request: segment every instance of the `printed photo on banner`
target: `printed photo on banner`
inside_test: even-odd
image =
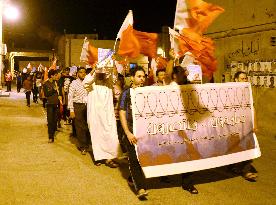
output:
[[[187,66],[187,68],[189,75],[187,76],[187,80],[188,79],[190,83],[197,84],[201,84],[202,82],[202,70],[200,66],[198,65],[193,65],[191,64]]]

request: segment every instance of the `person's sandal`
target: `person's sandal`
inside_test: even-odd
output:
[[[185,186],[182,185],[182,188],[187,191],[191,193],[192,194],[198,194],[199,192],[198,191],[193,185]]]
[[[111,168],[116,168],[120,166],[118,164],[111,160],[106,160],[105,163],[105,165]]]
[[[248,172],[244,174],[243,177],[244,179],[250,182],[256,182],[257,180],[257,174],[256,173]]]
[[[145,198],[147,195],[148,197],[148,192],[144,189],[140,189],[137,194],[137,198],[140,200],[146,199]]]

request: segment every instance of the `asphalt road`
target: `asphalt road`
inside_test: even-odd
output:
[[[69,125],[63,125],[56,137],[55,143],[47,144],[47,129],[45,112],[41,104],[31,104],[30,108],[26,106],[24,93],[18,93],[12,92],[10,97],[0,97],[0,205],[23,205],[27,204],[36,205],[45,204],[61,205],[66,204],[79,205],[100,205],[111,204],[117,205],[147,204],[151,205],[172,204],[178,205],[193,204],[232,204],[269,205],[276,204],[276,177],[275,172],[276,162],[275,129],[266,129],[266,123],[262,122],[258,135],[262,156],[254,161],[254,165],[259,173],[259,180],[255,183],[246,182],[242,177],[233,175],[224,168],[219,168],[197,172],[195,176],[196,187],[200,190],[198,195],[192,195],[182,190],[180,182],[181,177],[178,175],[170,177],[171,183],[163,183],[156,179],[147,180],[149,195],[146,201],[139,201],[124,179],[128,176],[128,169],[125,160],[120,160],[121,167],[117,169],[112,169],[102,165],[98,167],[93,164],[90,154],[83,155],[76,149],[75,140],[69,136],[71,131]],[[275,127],[273,119],[268,118],[267,123],[272,123],[271,127]],[[259,115],[267,116],[264,109]]]

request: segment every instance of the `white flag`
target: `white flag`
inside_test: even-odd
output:
[[[87,37],[85,37],[84,42],[82,48],[81,54],[80,57],[80,62],[88,62],[88,50],[89,40],[88,42]]]

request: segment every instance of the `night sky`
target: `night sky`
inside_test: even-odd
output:
[[[6,33],[6,38],[16,39],[18,45],[25,39],[29,39],[35,36],[38,30],[44,29],[48,32],[52,32],[56,34],[69,33],[99,33],[99,39],[115,39],[118,31],[123,21],[127,14],[129,9],[133,9],[134,21],[134,28],[138,30],[149,32],[160,32],[163,25],[172,26],[173,24],[176,4],[176,0],[137,0],[135,1],[129,0],[48,0],[13,0],[14,4],[20,9],[21,17],[15,22],[8,22],[4,19],[4,30]]]

